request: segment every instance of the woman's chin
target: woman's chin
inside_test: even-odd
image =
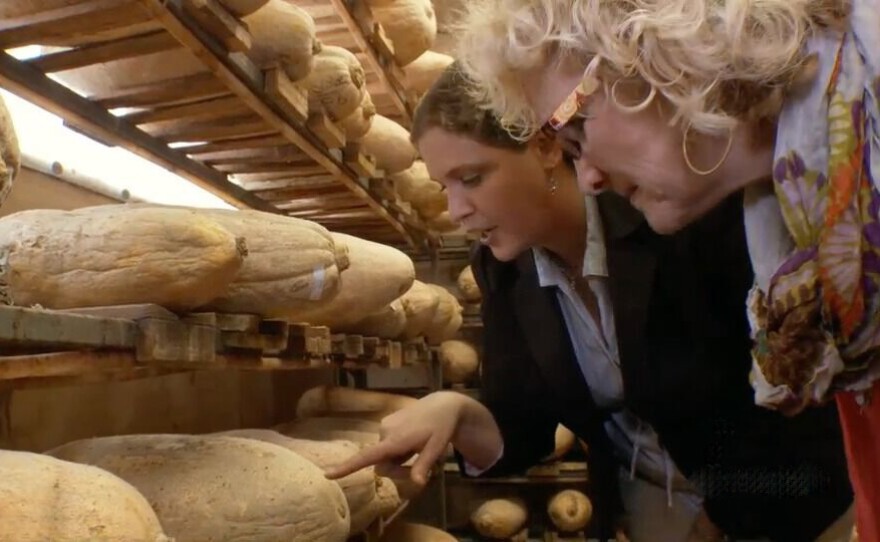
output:
[[[525,251],[522,247],[516,246],[516,247],[509,243],[497,242],[487,245],[496,259],[503,262],[513,261]]]
[[[661,235],[672,235],[688,225],[692,220],[682,213],[669,212],[668,210],[661,210],[653,211],[649,208],[642,212],[652,230]]]

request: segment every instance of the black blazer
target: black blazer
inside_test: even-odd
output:
[[[658,236],[626,201],[609,193],[598,198],[606,237],[609,284],[618,339],[627,408],[652,425],[681,471],[704,491],[706,513],[728,534],[743,537],[764,536],[776,541],[804,542],[814,539],[849,507],[852,496],[835,405],[829,404],[791,419],[757,406],[748,379],[751,363],[745,299],[754,280],[745,240],[741,195],[733,196],[707,216],[673,236]],[[497,261],[486,247],[476,247],[471,261],[483,297],[484,345],[481,398],[494,415],[505,440],[505,457],[485,475],[503,475],[524,470],[553,451],[555,425],[561,422],[590,444],[590,491],[594,506],[594,536],[611,536],[613,518],[621,509],[616,464],[602,424],[609,413],[596,407],[576,360],[553,287],[540,288],[531,250],[510,263]]]

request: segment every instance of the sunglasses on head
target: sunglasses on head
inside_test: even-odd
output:
[[[586,113],[586,109],[589,104],[591,95],[595,93],[600,84],[599,80],[592,74],[592,70],[588,67],[577,86],[573,89],[561,104],[557,107],[541,129],[546,135],[554,135],[570,122],[586,120],[590,118]]]

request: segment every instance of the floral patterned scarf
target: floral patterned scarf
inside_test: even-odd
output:
[[[758,404],[794,413],[841,390],[865,391],[880,377],[880,144],[880,0],[853,0],[849,25],[844,33],[829,31],[810,40],[807,53],[818,55],[819,73],[813,88],[788,100],[779,119],[772,188],[750,188],[746,196],[746,224],[757,283],[749,296],[748,307],[754,342],[752,380]]]

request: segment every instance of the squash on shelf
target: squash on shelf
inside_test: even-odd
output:
[[[284,0],[269,0],[264,6],[243,18],[251,33],[252,45],[248,53],[249,57],[262,69],[278,64],[293,83],[306,78],[314,67],[316,55],[321,52],[323,46],[316,36],[316,27],[314,21],[306,11],[291,3]]]
[[[525,504],[521,499],[492,499],[483,503],[472,512],[470,519],[475,529],[479,534],[488,538],[500,540],[511,538],[522,530],[526,523],[528,516]]]
[[[463,308],[455,297],[447,290],[440,286],[431,284],[430,286],[437,294],[440,300],[437,309],[434,314],[431,324],[427,330],[425,336],[428,343],[434,345],[438,345],[447,340],[453,339],[459,330],[463,322],[462,314]]]
[[[2,507],[0,526],[0,540],[51,540],[55,542],[79,542],[85,540],[96,542],[172,542],[164,534],[159,519],[145,497],[127,482],[104,470],[90,466],[77,464],[35,453],[12,451],[0,451],[0,500]]]
[[[383,308],[406,292],[412,285],[415,275],[414,265],[410,257],[393,247],[335,232],[331,234],[335,242],[348,247],[349,267],[342,273],[339,294],[319,306],[294,311],[288,316],[291,320],[326,326],[332,329],[340,329],[354,325]]]
[[[22,211],[0,219],[0,275],[6,294],[15,305],[36,305],[56,309],[144,303],[154,303],[173,310],[192,310],[223,294],[242,268],[247,250],[244,238],[238,238],[214,220],[191,210],[180,208],[130,208],[125,205],[107,205],[69,211],[47,210]]]
[[[459,223],[453,220],[448,211],[445,211],[436,217],[428,220],[426,222],[429,228],[443,233],[447,233],[455,231],[459,229],[460,225]]]
[[[323,46],[322,50],[315,55],[313,68],[306,79],[306,86],[308,90],[309,100],[319,105],[325,111],[332,121],[338,121],[354,114],[363,102],[365,94],[365,85],[366,81],[364,69],[354,54],[343,48],[335,46]]]
[[[482,295],[477,283],[473,274],[473,270],[469,264],[460,272],[457,278],[457,285],[464,301],[474,303],[480,302],[482,298]]]
[[[441,343],[439,354],[439,358],[441,363],[444,382],[455,384],[462,384],[471,380],[477,373],[479,365],[479,359],[477,351],[470,343],[459,340],[448,340]]]
[[[317,386],[306,391],[300,398],[297,404],[297,417],[301,419],[325,416],[338,416],[368,420],[379,421],[386,416],[416,403],[417,399],[405,395],[335,386]]]
[[[404,127],[392,120],[381,115],[375,115],[370,129],[361,140],[364,150],[376,158],[377,167],[382,170],[389,176],[398,173],[412,166],[416,158],[416,150],[410,141],[408,132]]]
[[[372,8],[373,16],[382,26],[387,36],[393,44],[395,62],[400,66],[406,66],[414,61],[422,54],[433,46],[437,35],[437,21],[431,0],[397,0],[387,5],[378,5]]]
[[[448,55],[430,50],[426,51],[404,68],[408,87],[412,90],[419,94],[424,94],[434,83],[448,66],[453,63],[454,59]]]
[[[354,324],[340,328],[342,332],[378,337],[384,339],[395,339],[400,337],[406,327],[406,314],[402,302],[397,298],[388,305],[358,322]]]
[[[0,98],[0,206],[6,200],[13,186],[13,182],[21,167],[21,156],[19,144],[13,121],[4,101]]]
[[[380,424],[376,421],[353,418],[331,417],[311,417],[298,419],[278,425],[273,429],[284,435],[298,439],[325,441],[343,440],[352,442],[362,447],[378,443],[380,436]]]
[[[588,525],[592,517],[592,504],[587,496],[576,490],[568,489],[559,492],[550,499],[547,510],[552,523],[562,532],[578,532]]]
[[[316,308],[334,298],[340,290],[342,273],[349,267],[348,246],[343,242],[338,240],[324,227],[311,221],[253,210],[232,210],[202,209],[198,213],[215,221],[238,237],[243,237],[247,242],[248,256],[235,279],[221,296],[211,301],[209,307],[215,310],[258,314],[267,317],[286,317],[296,314],[298,310]]]
[[[401,522],[396,522],[388,529],[382,539],[385,542],[458,542],[457,538],[437,528],[426,525]]]
[[[554,451],[547,457],[542,462],[551,462],[560,460],[566,456],[574,446],[577,439],[576,435],[570,430],[562,424],[558,424],[554,436],[555,442]]]
[[[430,327],[440,302],[440,296],[434,289],[419,280],[415,280],[412,286],[401,298],[406,318],[406,323],[403,335],[404,339],[411,339],[425,334]]]
[[[278,445],[293,451],[323,470],[347,460],[359,452],[360,448],[357,444],[344,440],[328,441],[317,441],[291,438],[272,430],[264,429],[241,429],[217,433],[213,435],[253,439]],[[385,496],[380,496],[380,485],[384,483],[376,474],[373,467],[367,467],[335,481],[343,492],[351,514],[350,534],[356,534],[365,530],[381,513]],[[388,492],[387,487],[383,491]]]
[[[130,435],[79,440],[47,452],[54,457],[97,466],[112,472],[137,488],[153,506],[167,534],[179,542],[202,542],[206,540],[247,540],[255,542],[282,542],[293,540],[304,542],[344,542],[349,535],[350,517],[344,494],[338,485],[324,477],[322,470],[301,456],[280,446],[255,440],[232,437],[183,435]]]
[[[359,107],[351,114],[336,123],[342,130],[345,134],[346,140],[356,142],[362,140],[372,127],[373,120],[376,114],[376,109],[369,92],[365,89],[363,98]]]

